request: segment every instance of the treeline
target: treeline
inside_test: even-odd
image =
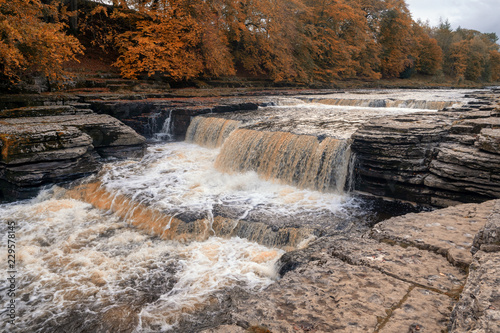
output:
[[[500,55],[497,35],[462,29],[452,30],[446,21],[435,28],[413,20],[404,0],[156,0],[113,0],[112,4],[88,2],[79,17],[79,31],[103,49],[116,51],[118,55],[115,63],[124,77],[133,78],[144,75],[159,75],[174,80],[186,80],[202,77],[230,76],[242,72],[267,77],[277,82],[328,82],[341,79],[361,79],[374,80],[382,78],[409,77],[415,74],[450,77],[460,81],[467,80],[488,82],[500,80]],[[55,2],[43,5],[42,0],[0,0],[0,47],[7,46],[8,53],[0,50],[1,74],[13,78],[17,69],[24,68],[37,57],[24,54],[25,37],[19,39],[7,23],[25,17],[16,13],[24,6],[49,6],[51,13],[40,13],[37,17],[44,25],[53,27],[54,39],[31,45],[28,49],[46,48],[51,50],[42,54],[58,63],[65,61],[80,50],[71,37],[65,39],[60,35],[68,16],[63,6],[58,6],[59,16],[55,15]],[[15,29],[23,30],[24,23],[20,23]],[[48,68],[35,67],[43,72]]]

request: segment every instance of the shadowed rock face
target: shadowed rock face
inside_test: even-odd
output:
[[[451,332],[483,332],[492,333],[500,331],[500,291],[498,287],[500,282],[500,200],[495,200],[493,209],[487,218],[487,222],[474,239],[472,251],[475,255],[469,268],[469,275],[465,286],[459,301],[456,305],[452,314],[452,327]]]
[[[28,108],[2,111],[0,122],[0,182],[1,186],[0,199],[20,199],[29,197],[37,193],[40,186],[53,183],[69,181],[98,171],[99,165],[98,160],[102,157],[139,157],[143,155],[145,139],[130,128],[111,116],[94,114],[89,110],[79,109],[69,106],[55,106],[53,107],[32,107]]]
[[[500,198],[500,148],[499,144],[500,116],[500,89],[476,95],[481,101],[471,103],[461,108],[440,111],[434,114],[416,113],[409,115],[375,119],[362,126],[353,136],[352,150],[356,154],[357,160],[355,190],[377,196],[404,200],[423,205],[438,207],[444,207],[466,202],[480,202],[494,198]]]

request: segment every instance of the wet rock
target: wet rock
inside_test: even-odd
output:
[[[56,93],[52,94],[4,94],[0,95],[0,110],[18,108],[24,107],[41,106],[69,105],[78,102],[79,97],[74,95],[61,93]]]
[[[442,279],[442,283],[429,282],[435,287],[439,285],[445,290],[452,289],[457,281],[444,275],[457,275],[462,284],[465,276],[442,258],[428,262],[434,254],[416,249],[407,249],[378,242],[374,240],[357,238],[325,237],[311,244],[308,248],[287,253],[280,260],[282,278],[262,292],[235,300],[232,316],[232,322],[244,322],[251,326],[259,325],[272,332],[294,332],[298,331],[327,332],[406,332],[413,327],[421,327],[423,332],[437,332],[444,331],[449,323],[453,298],[438,289],[417,287],[421,284],[429,285],[428,279],[436,273]]]
[[[471,332],[493,333],[500,332],[500,290],[498,287],[500,283],[500,252],[488,253],[481,251],[476,254],[470,267],[468,280],[459,301],[454,308],[451,319],[452,323],[450,332],[454,333]]]
[[[474,237],[488,221],[488,217],[492,214],[499,200],[494,200],[479,204],[465,204],[434,211],[415,214],[414,213],[389,219],[376,225],[370,232],[371,237],[383,241],[410,245],[418,248],[435,252],[444,256],[453,264],[466,269],[472,260],[471,250]]]
[[[500,129],[482,129],[478,138],[477,143],[479,148],[485,151],[492,152],[500,155]]]
[[[8,118],[31,117],[51,116],[60,115],[90,114],[91,114],[92,110],[85,108],[77,108],[73,105],[55,105],[53,106],[40,106],[28,107],[12,109],[0,110],[0,118]]]
[[[390,277],[370,268],[361,266],[352,266],[325,253],[320,252],[314,254],[314,259],[294,270],[287,273],[278,281],[260,293],[236,300],[233,312],[233,321],[239,321],[248,322],[250,326],[262,326],[272,332],[289,332],[304,331],[339,332],[374,331],[381,321],[387,317],[386,311],[397,305],[406,294],[410,288],[409,284]]]
[[[449,316],[450,310],[453,305],[453,300],[445,295],[439,294],[429,290],[420,288],[415,288],[410,291],[403,304],[392,311],[390,319],[387,322],[378,332],[387,333],[399,332],[403,333],[444,332],[450,321]]]
[[[248,332],[248,331],[238,326],[234,325],[221,325],[220,327],[204,330],[199,333],[243,333]]]
[[[151,96],[131,96],[117,95],[112,98],[101,96],[84,96],[84,98],[91,106],[92,110],[100,114],[108,114],[122,121],[139,133],[145,136],[150,137],[161,130],[164,121],[170,113],[171,117],[173,133],[176,140],[183,140],[192,117],[203,114],[212,113],[231,112],[245,110],[254,110],[258,108],[259,103],[253,98],[249,99],[244,97],[238,98],[211,97],[207,98],[173,98],[167,95]],[[139,101],[137,97],[143,97]]]
[[[0,118],[0,176],[1,188],[0,199],[18,199],[30,197],[38,192],[40,186],[53,183],[69,181],[96,172],[99,167],[98,161],[100,157],[138,157],[143,155],[145,139],[130,128],[116,119],[106,115],[100,115],[94,114],[84,109],[77,109],[67,106],[60,107],[42,107],[18,109],[20,114],[24,115],[31,114],[31,117]],[[59,114],[54,116],[47,116],[52,112]]]
[[[333,238],[329,243],[329,252],[334,256],[354,265],[368,266],[386,274],[397,278],[401,280],[432,289],[438,290],[443,293],[453,294],[460,290],[464,283],[466,276],[463,271],[451,265],[444,257],[432,252],[413,247],[402,247],[366,238]]]

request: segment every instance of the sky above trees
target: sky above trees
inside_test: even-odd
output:
[[[429,20],[431,26],[435,26],[439,24],[440,17],[444,20],[448,20],[454,30],[459,27],[477,30],[486,33],[494,32],[500,37],[500,22],[499,18],[500,6],[500,0],[477,0],[473,1],[469,0],[406,0],[414,20],[420,19],[423,21]]]

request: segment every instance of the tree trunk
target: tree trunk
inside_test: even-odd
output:
[[[78,32],[78,0],[69,0],[69,10],[74,12],[74,15],[70,17],[69,24],[70,22],[70,29],[72,33],[76,35]]]

